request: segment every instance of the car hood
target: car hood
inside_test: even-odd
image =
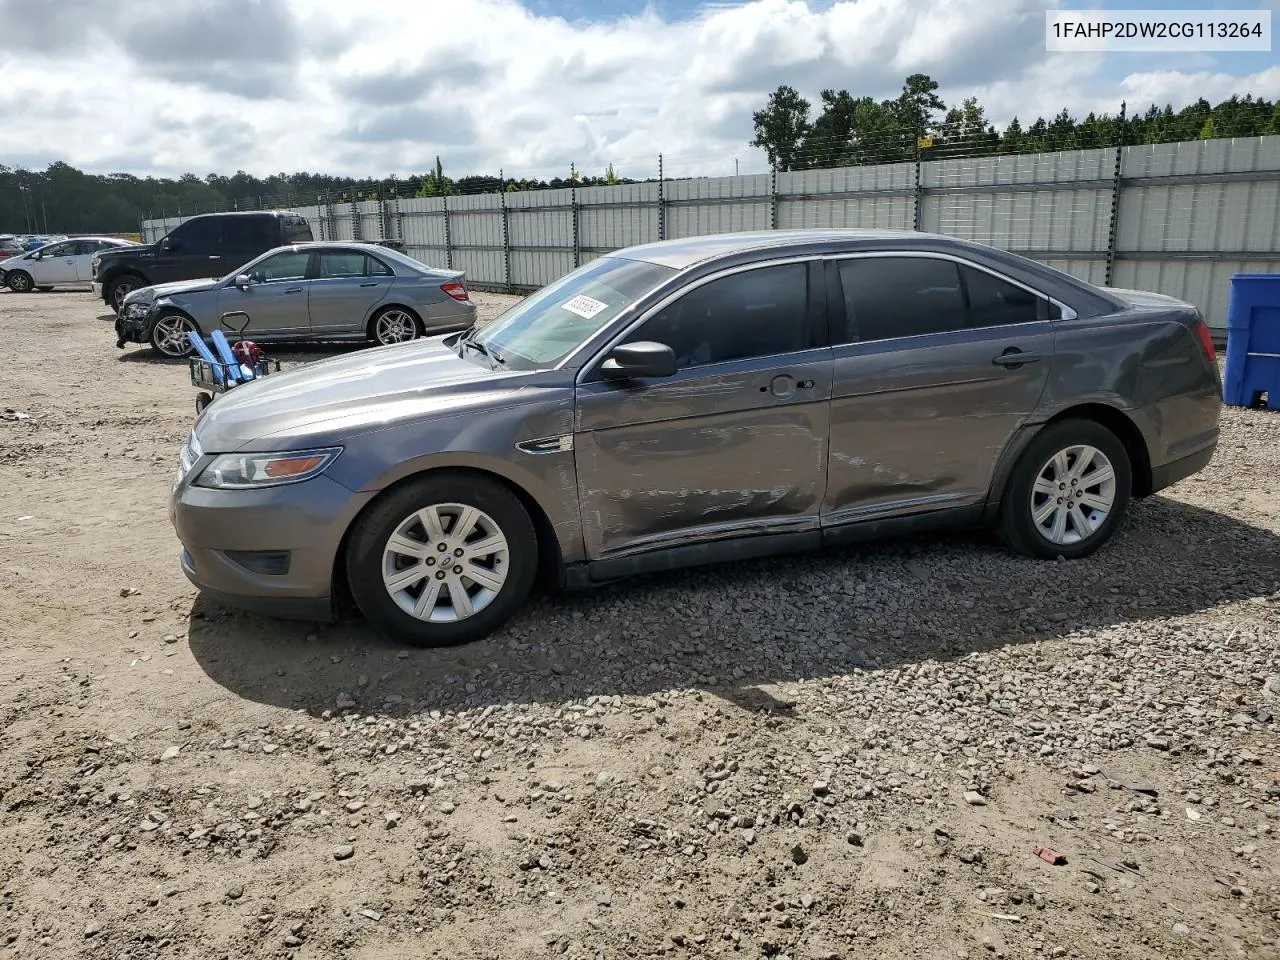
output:
[[[94,257],[103,260],[126,255],[134,256],[156,252],[157,248],[156,244],[132,244],[127,246],[106,248],[95,252]]]
[[[170,282],[142,288],[130,294],[125,300],[125,304],[140,302],[152,302],[161,298],[189,294],[205,292],[214,288],[219,281],[219,278],[213,278]]]
[[[462,359],[439,337],[395,346],[366,349],[353,354],[313,363],[233,388],[210,404],[197,422],[195,433],[205,452],[230,452],[250,446],[254,449],[296,449],[338,442],[345,436],[426,417],[452,415],[482,407],[492,408],[514,399],[533,374],[520,371],[491,370],[477,362]]]

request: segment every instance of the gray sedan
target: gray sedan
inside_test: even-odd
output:
[[[694,238],[631,248],[598,258],[519,303],[480,330],[327,360],[235,388],[202,412],[184,449],[170,504],[186,575],[210,597],[275,614],[327,619],[347,591],[372,623],[409,643],[442,644],[473,639],[499,626],[519,608],[538,574],[564,586],[587,586],[632,574],[823,547],[896,532],[960,526],[994,526],[1012,550],[1031,557],[1078,559],[1111,539],[1131,498],[1145,497],[1204,468],[1218,443],[1221,386],[1209,332],[1195,307],[1171,298],[1096,288],[1038,263],[975,243],[918,233],[801,231]],[[1071,577],[1056,570],[1026,576]]]
[[[135,290],[124,299],[116,324],[118,348],[130,342],[148,343],[164,357],[183,357],[192,352],[187,334],[196,329],[206,337],[216,328],[257,341],[366,339],[385,345],[470,327],[476,312],[464,284],[464,273],[432,268],[387,247],[363,243],[316,242],[273,249],[223,278],[166,283]]]

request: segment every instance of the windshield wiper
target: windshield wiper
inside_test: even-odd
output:
[[[505,364],[505,362],[501,356],[495,352],[491,351],[482,343],[474,339],[473,334],[468,333],[459,340],[459,345],[464,348],[470,347],[490,360],[494,367]]]

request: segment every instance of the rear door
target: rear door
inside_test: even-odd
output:
[[[1061,311],[1045,297],[982,268],[947,255],[867,254],[827,261],[835,360],[827,495],[823,509],[824,528],[879,516],[907,514],[983,503],[989,490],[997,460],[1015,433],[1033,414],[1044,391],[1054,349],[1054,319]]]
[[[250,269],[250,283],[243,289],[231,284],[221,287],[218,294],[219,316],[230,313],[247,314],[248,319],[243,331],[246,337],[261,336],[300,337],[308,335],[310,330],[307,302],[308,269],[312,254],[308,251],[287,250],[275,254],[259,262]],[[234,316],[221,323],[226,329],[237,330],[245,320],[245,316]]]
[[[223,218],[221,237],[221,251],[222,275],[229,275],[239,271],[241,267],[277,246],[282,246],[276,226],[278,218],[263,214],[240,214]]]
[[[187,279],[202,279],[221,276],[226,272],[222,258],[221,217],[200,217],[188,221],[175,228],[158,246],[153,273],[152,283],[161,283]]]
[[[315,275],[308,285],[308,304],[312,331],[314,335],[363,332],[369,311],[390,292],[394,277],[390,268],[379,259],[360,250],[324,249],[317,252]]]

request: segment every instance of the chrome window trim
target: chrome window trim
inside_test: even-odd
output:
[[[679,287],[671,292],[647,311],[629,323],[621,330],[608,338],[604,346],[583,363],[575,377],[575,385],[581,385],[588,372],[593,370],[596,364],[633,332],[676,300],[710,282],[729,276],[763,268],[800,263],[805,264],[822,259],[822,255],[810,253],[736,265],[722,269]],[[674,275],[668,282],[678,280],[690,267]],[[570,354],[557,368],[569,362],[575,354]],[[805,310],[807,319],[809,305],[806,296]],[[808,347],[798,353],[808,352],[816,348]],[[721,364],[705,364],[699,366],[714,367]],[[741,360],[732,360],[724,363],[735,363]],[[818,349],[831,349],[827,346]]]
[[[978,270],[1029,293],[1058,307],[1061,316],[1056,319],[1027,321],[1015,324],[998,324],[964,329],[974,331],[1016,328],[1042,323],[1054,323],[1078,319],[1078,313],[1068,305],[1042,291],[987,266],[957,255],[935,251],[865,251],[822,255],[823,261],[838,261],[877,258],[913,258],[945,260]],[[859,341],[831,346],[847,347],[862,344],[891,342],[936,334],[926,333]]]

